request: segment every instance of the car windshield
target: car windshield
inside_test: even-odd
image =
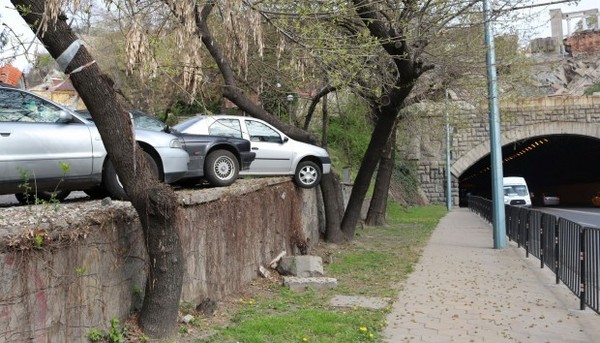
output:
[[[526,186],[522,185],[513,185],[509,186],[504,186],[504,195],[511,195],[526,196],[528,193]]]
[[[133,118],[136,129],[141,129],[160,132],[169,132],[169,128],[166,124],[159,120],[141,111],[137,110],[131,110],[130,112]],[[85,120],[93,121],[92,117],[88,110],[77,110],[76,112],[82,116]]]

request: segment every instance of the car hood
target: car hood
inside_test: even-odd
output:
[[[288,145],[289,148],[293,148],[295,151],[299,152],[301,151],[303,155],[311,155],[319,157],[329,157],[328,152],[324,148],[314,145],[298,141],[288,138],[288,141],[283,145]]]
[[[169,133],[149,130],[141,129],[135,129],[135,140],[147,143],[155,147],[169,147],[173,139],[177,139],[178,137],[174,135]]]

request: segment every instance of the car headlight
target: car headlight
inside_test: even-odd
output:
[[[177,148],[182,149],[183,147],[181,141],[177,139],[172,139],[170,142],[170,148]]]

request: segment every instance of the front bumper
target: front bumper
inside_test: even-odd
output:
[[[158,148],[156,149],[162,161],[164,178],[164,182],[170,184],[175,182],[179,180],[185,176],[188,171],[188,166],[190,158],[187,152],[183,149],[175,148],[164,147],[162,148]]]
[[[319,157],[322,167],[322,174],[329,174],[331,171],[331,161],[330,157]]]

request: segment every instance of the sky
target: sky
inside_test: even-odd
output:
[[[559,8],[565,13],[594,9],[600,9],[600,0],[584,0],[574,1],[567,3],[551,4],[561,0],[531,0],[535,4],[543,4],[545,5],[529,9],[520,10],[521,14],[526,15],[531,15],[534,19],[524,22],[520,25],[522,32],[521,36],[529,39],[534,38],[542,38],[551,36],[549,10]],[[23,40],[30,41],[33,39],[33,34],[26,25],[22,18],[17,14],[9,0],[0,0],[0,22],[11,27],[14,31],[19,32],[23,35]],[[22,57],[12,64],[22,69],[26,69],[28,65],[27,59]],[[566,21],[563,21],[563,32],[567,35],[568,30]],[[572,28],[576,24],[576,20],[571,20]],[[3,64],[1,59],[3,56],[0,51],[0,65]],[[1,25],[0,30],[5,29]]]
[[[0,31],[4,30],[6,25],[9,27],[20,35],[20,40],[30,43],[34,38],[34,34],[28,27],[22,18],[18,14],[9,0],[0,0]],[[26,57],[20,56],[13,64],[14,66],[22,70],[27,69],[29,64]],[[6,55],[13,55],[14,51],[4,53],[0,51],[0,65],[3,64],[2,58]],[[32,46],[31,49],[36,49],[36,46]]]
[[[544,5],[534,8],[521,10],[523,14],[531,14],[534,19],[529,22],[523,23],[524,29],[529,28],[534,31],[531,34],[531,38],[543,38],[551,36],[550,19],[549,10],[561,8],[563,14],[566,13],[596,9],[600,9],[600,0],[588,0],[572,1],[568,3],[550,4],[561,0],[534,0],[534,4]],[[566,35],[568,31],[566,19],[563,23],[563,33]],[[573,28],[578,20],[571,20],[571,27]],[[570,32],[575,31],[572,28]]]

